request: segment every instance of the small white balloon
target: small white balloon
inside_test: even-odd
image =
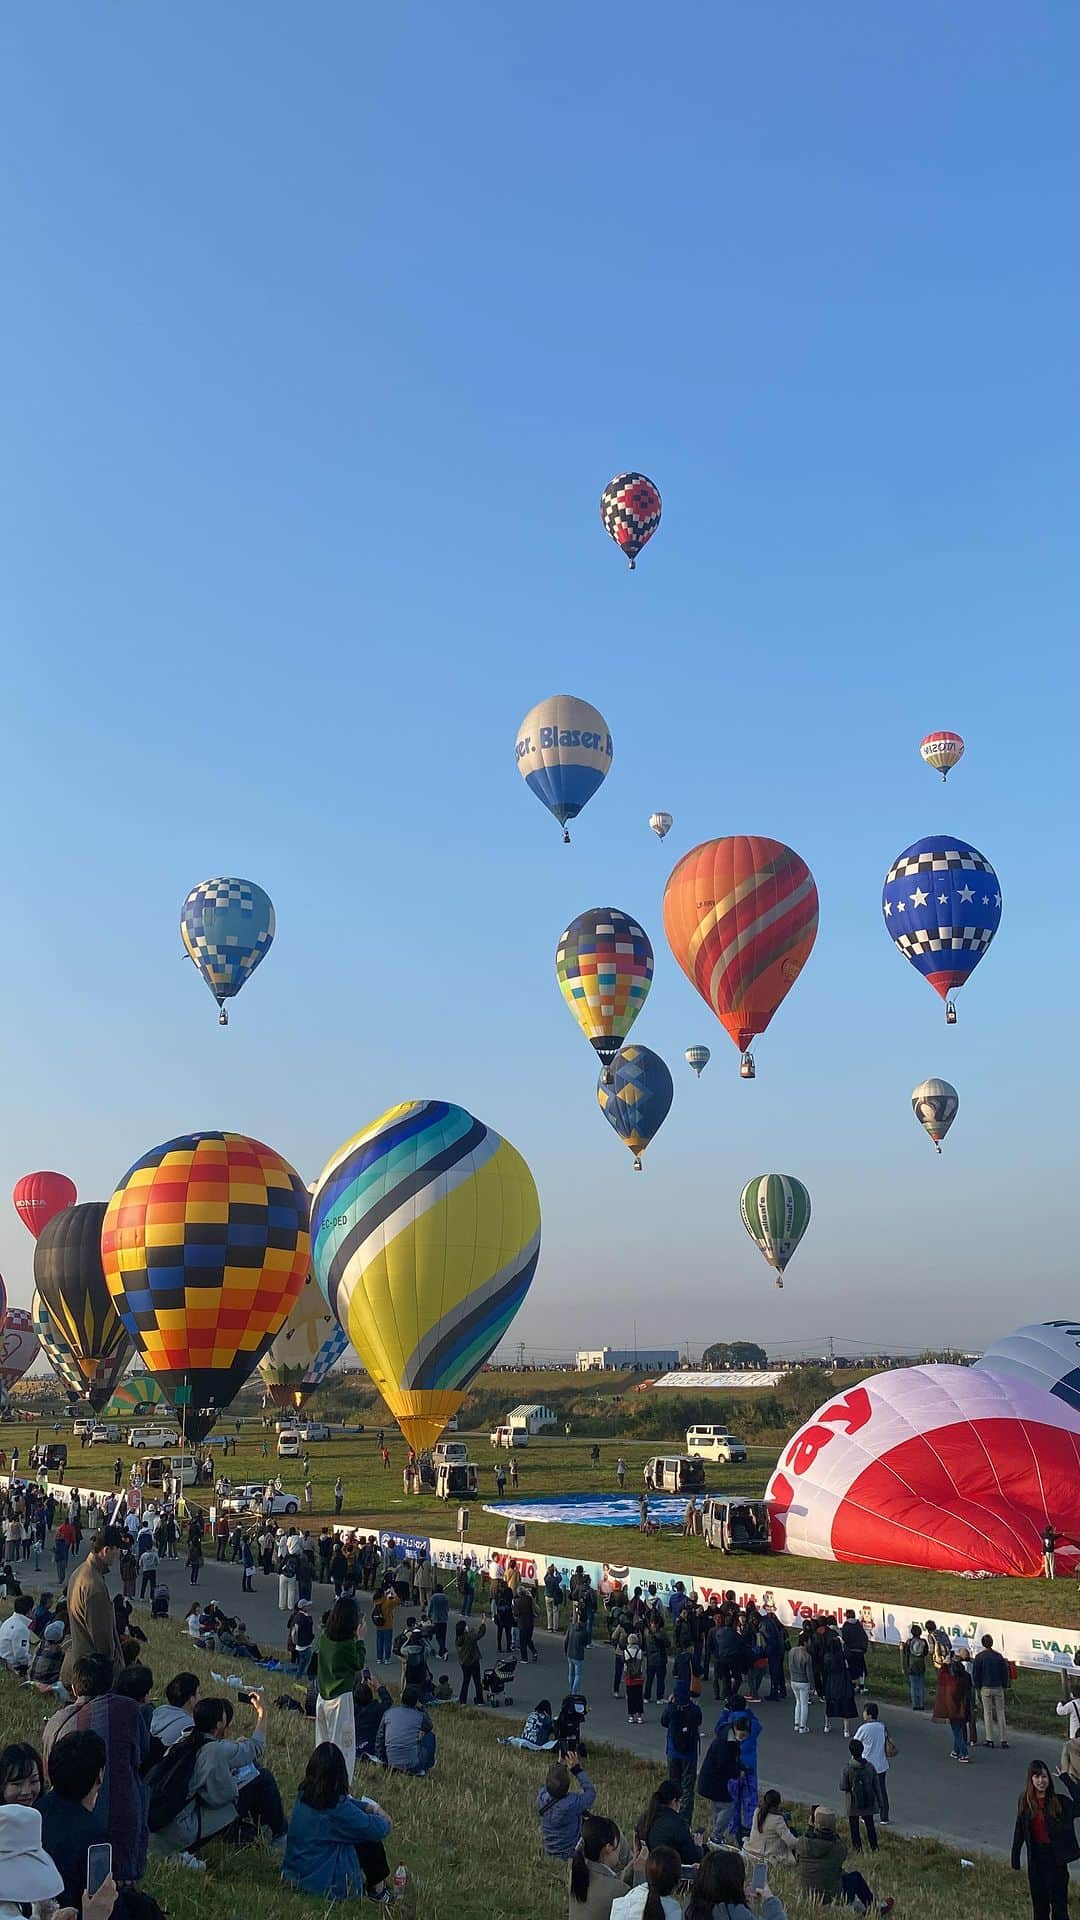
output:
[[[670,813],[663,811],[657,811],[650,814],[649,825],[654,833],[662,841],[670,830],[673,824],[673,817]]]

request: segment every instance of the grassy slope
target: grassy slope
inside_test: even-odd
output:
[[[497,1746],[494,1727],[481,1712],[437,1709],[441,1760],[434,1775],[414,1781],[358,1770],[357,1791],[371,1791],[386,1807],[396,1826],[387,1848],[392,1865],[402,1858],[411,1872],[406,1898],[396,1911],[410,1920],[566,1920],[566,1868],[541,1857],[533,1805],[544,1761]],[[872,1874],[876,1893],[895,1895],[902,1920],[1019,1920],[1030,1911],[1026,1881],[998,1861],[980,1857],[973,1872],[961,1869],[958,1855],[942,1846],[888,1832]],[[152,1863],[146,1882],[175,1920],[203,1920],[209,1910],[227,1920],[300,1920],[322,1910],[317,1902],[282,1890],[276,1861],[261,1846],[239,1853],[212,1848],[206,1876]],[[657,1779],[649,1763],[612,1749],[593,1748],[586,1763],[600,1790],[597,1805],[629,1833]],[[270,1709],[268,1760],[279,1780],[288,1811],[313,1741],[309,1722]],[[217,1692],[209,1677],[218,1657],[196,1653],[173,1625],[151,1626],[146,1657],[156,1676],[156,1698],[170,1675],[182,1667],[200,1671],[206,1692]],[[6,1679],[0,1681],[5,1738],[40,1742],[43,1699]],[[821,1910],[795,1898],[788,1878],[775,1882],[793,1920],[809,1920]],[[282,1691],[300,1694],[296,1684],[252,1670],[253,1681],[265,1681],[271,1702]],[[237,1731],[243,1733],[251,1723],[247,1709],[237,1708]],[[794,1815],[797,1827],[805,1823],[804,1809]]]

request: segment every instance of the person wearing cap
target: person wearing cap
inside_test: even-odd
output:
[[[848,1849],[837,1833],[837,1813],[823,1806],[812,1808],[811,1822],[807,1833],[794,1842],[800,1892],[825,1904],[838,1901],[869,1911],[874,1905],[873,1893],[863,1876],[858,1872],[844,1873],[843,1865]],[[882,1904],[882,1911],[889,1911],[892,1900]]]
[[[0,1920],[23,1920],[23,1907],[58,1899],[63,1891],[63,1878],[50,1856],[43,1848],[41,1814],[34,1808],[14,1804],[0,1805]],[[82,1920],[109,1920],[118,1896],[115,1882],[111,1874],[95,1895],[87,1898],[82,1911]],[[53,1920],[80,1920],[74,1908],[67,1907],[56,1913]]]
[[[300,1599],[290,1617],[288,1625],[288,1647],[292,1654],[296,1676],[301,1678],[306,1676],[314,1653],[315,1633],[312,1615],[312,1603],[310,1599]]]
[[[76,1663],[87,1656],[98,1655],[110,1662],[112,1678],[126,1664],[107,1584],[108,1575],[126,1544],[127,1538],[122,1528],[108,1526],[94,1534],[85,1560],[72,1577],[68,1590],[68,1612],[71,1640],[60,1674],[61,1682],[69,1688]]]
[[[70,1693],[59,1679],[66,1652],[65,1641],[65,1627],[63,1621],[55,1619],[46,1624],[40,1641],[32,1656],[29,1673],[29,1682],[40,1691],[52,1691],[64,1705],[70,1700]]]

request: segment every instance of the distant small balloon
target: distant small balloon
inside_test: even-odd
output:
[[[269,897],[259,885],[241,878],[218,876],[198,885],[187,896],[181,913],[180,930],[184,946],[219,1006],[219,1025],[229,1024],[225,1002],[236,995],[268,952],[275,936],[275,913]]]
[[[77,1190],[74,1183],[65,1175],[51,1171],[40,1171],[25,1175],[16,1182],[12,1195],[14,1207],[20,1218],[36,1239],[47,1223],[59,1213],[77,1201]]]
[[[941,1079],[931,1077],[912,1090],[911,1102],[914,1115],[926,1132],[940,1154],[941,1144],[957,1115],[959,1103],[957,1092],[951,1084]]]
[[[705,1046],[691,1046],[685,1050],[684,1058],[698,1079],[711,1057],[711,1050]]]
[[[925,736],[920,745],[920,754],[926,764],[941,774],[944,782],[949,772],[958,762],[965,752],[965,740],[958,734],[947,731],[936,731]]]
[[[603,490],[600,507],[602,521],[610,537],[628,557],[630,570],[635,570],[637,556],[659,527],[662,511],[661,497],[654,483],[641,473],[630,471],[617,475]]]
[[[655,834],[662,842],[673,825],[673,816],[664,810],[650,814],[649,825]]]

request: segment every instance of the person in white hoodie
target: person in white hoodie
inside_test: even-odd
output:
[[[0,1664],[9,1670],[25,1674],[30,1664],[31,1652],[31,1636],[29,1626],[29,1616],[33,1609],[33,1596],[25,1595],[15,1599],[15,1611],[0,1626]]]
[[[612,1903],[610,1910],[611,1920],[683,1920],[683,1907],[675,1895],[683,1874],[683,1862],[673,1848],[661,1845],[649,1852],[643,1883]]]
[[[150,1733],[161,1741],[166,1750],[194,1729],[194,1709],[199,1699],[199,1679],[194,1673],[184,1671],[173,1677],[167,1684],[165,1690],[165,1703],[156,1707],[151,1718]]]

